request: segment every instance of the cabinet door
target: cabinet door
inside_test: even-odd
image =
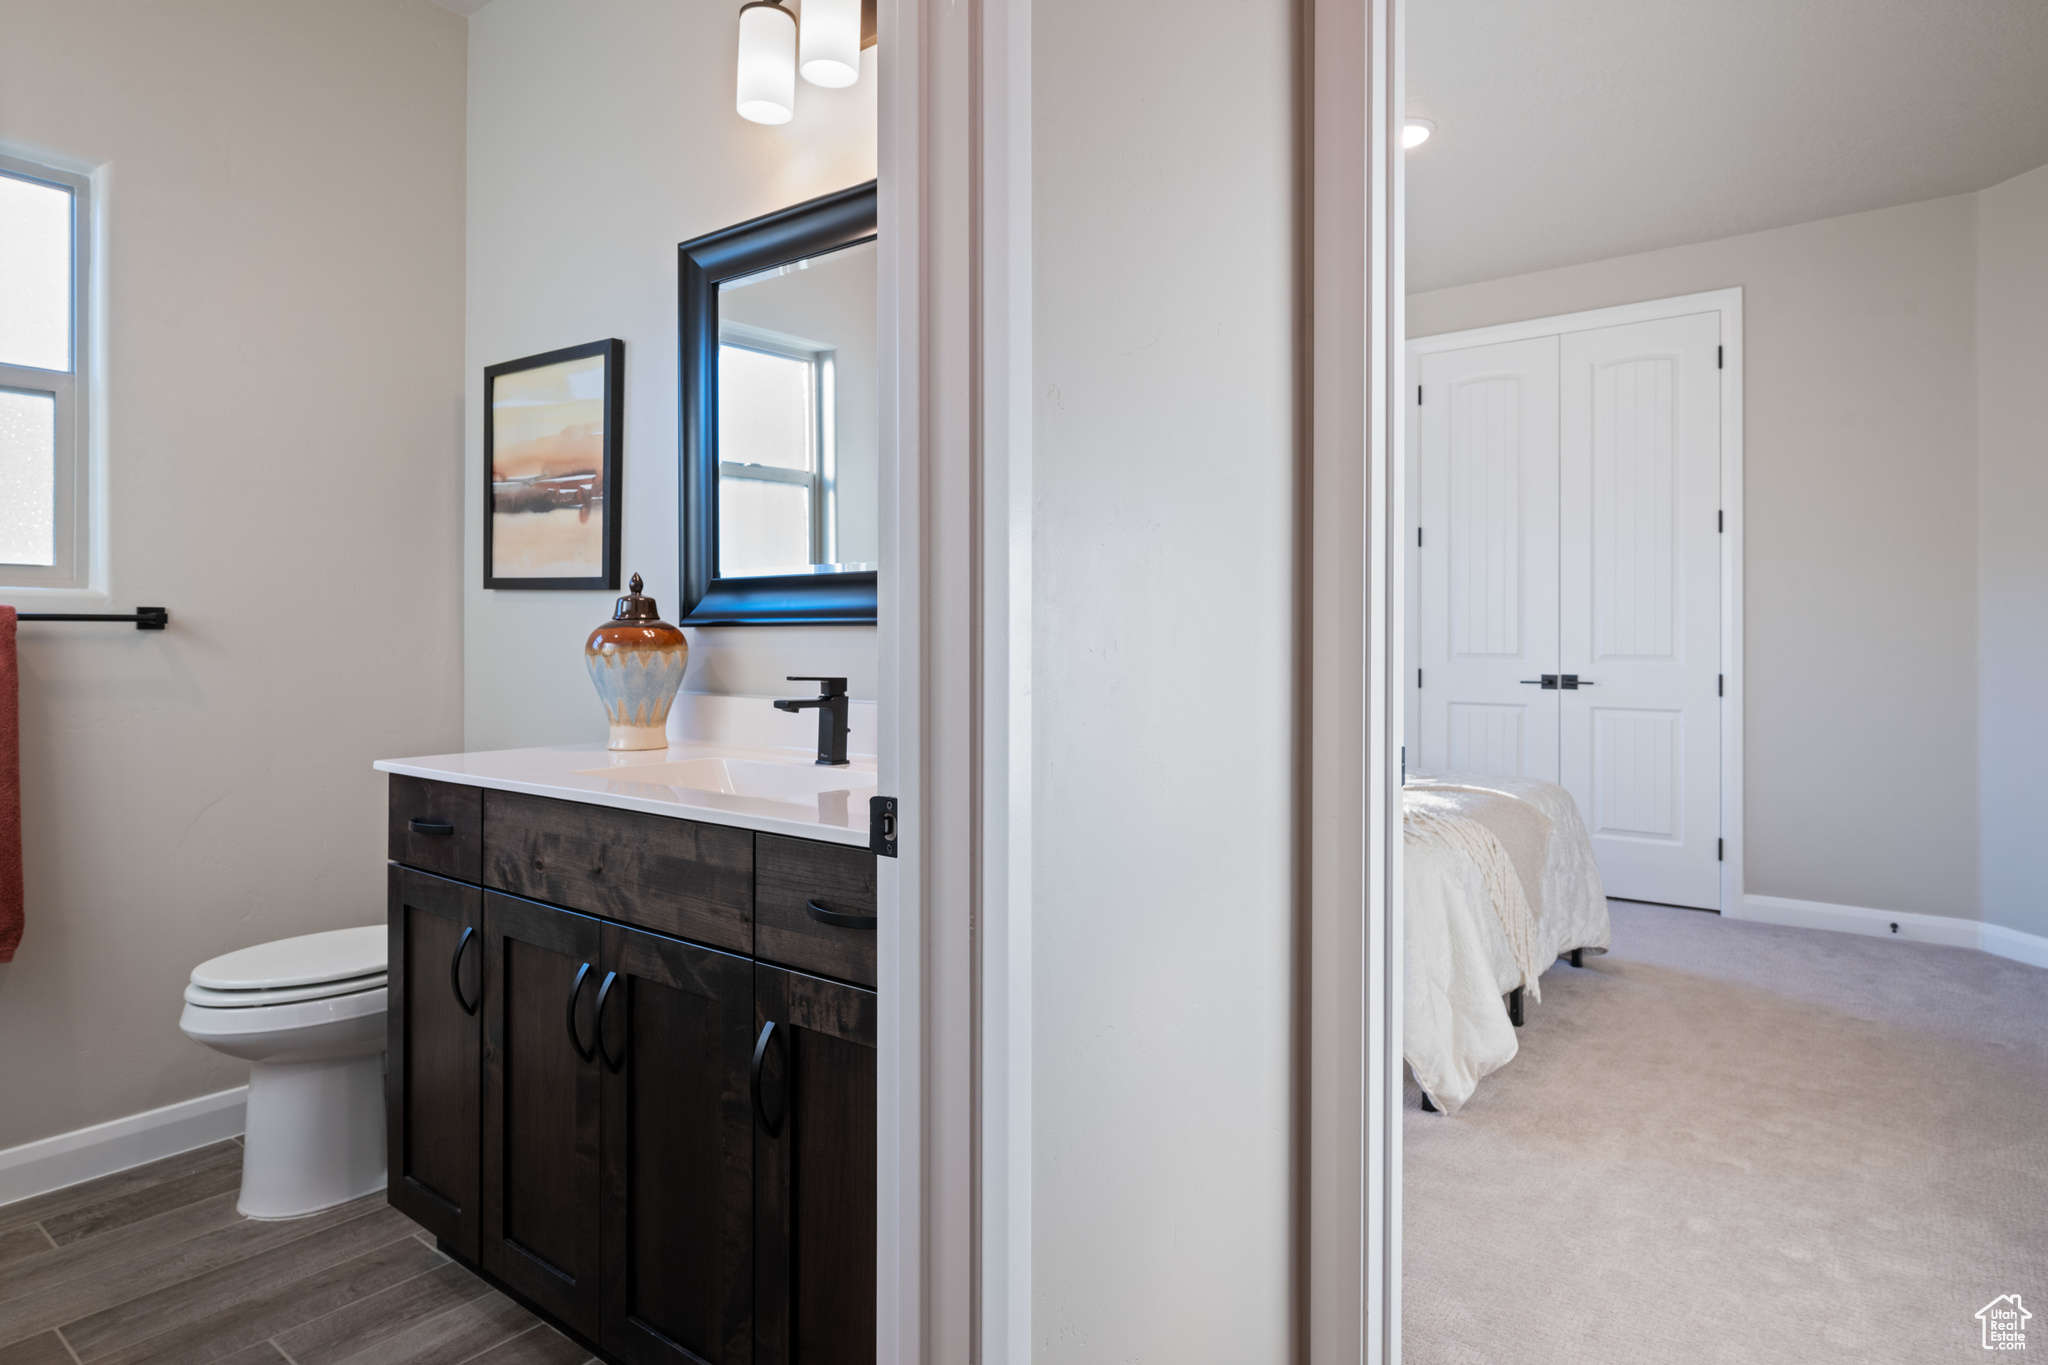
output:
[[[516,1290],[588,1338],[598,1334],[600,1082],[595,1037],[600,945],[598,920],[494,893],[485,893],[485,1017],[483,1078],[482,1265]]]
[[[394,865],[388,869],[388,1068],[386,1078],[387,1152],[390,1204],[435,1234],[443,1246],[473,1260],[479,1252],[479,1096],[480,996],[483,986],[482,893],[479,889]]]
[[[602,1343],[608,1353],[634,1365],[680,1362],[752,1365],[753,1147],[749,1079],[753,1026],[753,965],[749,960],[608,923],[602,930],[603,965],[598,1038],[602,1066],[603,1302]]]
[[[876,996],[872,992],[758,964],[755,969],[755,1305],[756,1359],[764,1365],[872,1365],[876,1358]]]

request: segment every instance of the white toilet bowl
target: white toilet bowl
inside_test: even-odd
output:
[[[375,1192],[386,1186],[382,1053],[386,1046],[386,928],[375,925],[259,944],[203,963],[192,972],[179,1027],[191,1039],[251,1063],[239,1210],[252,1219],[283,1219],[307,1215]]]

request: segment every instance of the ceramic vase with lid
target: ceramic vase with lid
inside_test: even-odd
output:
[[[618,600],[613,620],[595,629],[586,643],[586,662],[594,684],[606,709],[610,724],[608,748],[617,752],[667,748],[666,721],[683,678],[690,648],[682,630],[660,620],[657,601],[641,592],[643,579],[637,573],[631,578],[629,595]]]

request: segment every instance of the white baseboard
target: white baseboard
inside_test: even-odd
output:
[[[17,1146],[0,1152],[0,1206],[141,1165],[244,1133],[248,1087],[242,1086]]]
[[[2048,968],[2048,937],[2018,931],[2002,925],[1985,923],[1980,925],[1983,940],[1981,946],[1986,952],[2037,967]]]
[[[2034,966],[2048,968],[2048,938],[1972,919],[1883,910],[1746,893],[1741,897],[1736,918],[1795,927],[1819,929],[1975,949]]]

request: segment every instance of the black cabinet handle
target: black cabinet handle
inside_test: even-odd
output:
[[[751,1089],[755,1109],[765,1129],[771,1137],[778,1137],[784,1114],[784,1106],[779,1104],[771,1115],[765,1100],[763,1084],[763,1070],[767,1050],[776,1036],[776,1023],[769,1020],[763,1025],[754,1048],[751,1070]]]
[[[481,1002],[481,992],[476,1003],[465,998],[462,986],[461,967],[465,952],[476,933],[474,926],[465,926],[457,946],[451,958],[451,985],[454,995],[465,1014],[474,1015]]]
[[[596,1051],[610,1070],[615,1074],[621,1072],[625,1059],[625,1048],[621,1048],[618,1058],[614,1060],[606,1042],[605,1015],[608,997],[619,977],[615,970],[606,974],[598,992],[595,1009],[595,1031]]]
[[[580,967],[573,982],[567,1005],[567,1026],[572,1045],[585,1063],[591,1062],[595,1057],[595,1048],[585,1048],[577,1026],[576,1007],[585,981],[592,969],[592,965],[586,961]]]
[[[877,927],[879,917],[875,914],[860,914],[831,910],[812,899],[806,902],[806,910],[814,920],[830,926],[850,929],[874,931]]]
[[[454,835],[455,827],[452,822],[414,817],[409,820],[409,829],[416,834],[445,837]]]

